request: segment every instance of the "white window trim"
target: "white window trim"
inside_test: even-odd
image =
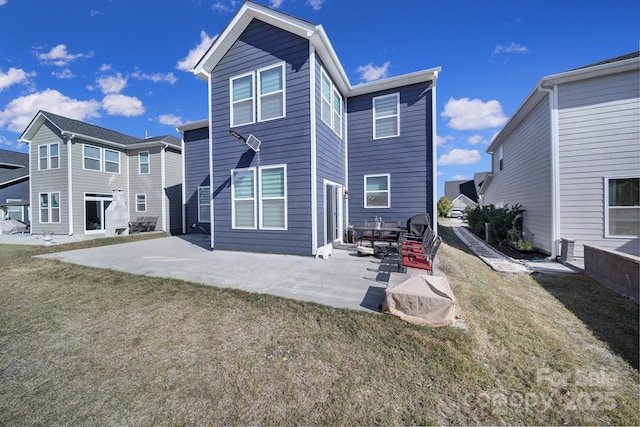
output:
[[[60,165],[60,148],[59,143],[51,143],[49,144],[43,144],[38,146],[38,170],[46,170],[59,169]],[[58,155],[56,156],[58,159],[58,166],[54,167],[51,166],[51,157],[55,157],[51,155],[51,146],[54,145],[58,146]],[[40,154],[40,147],[46,147],[46,156],[41,158]],[[41,168],[41,160],[45,158],[47,164],[46,168]]]
[[[54,191],[52,192],[43,192],[38,194],[38,219],[40,224],[60,224],[62,221],[62,215],[61,208],[62,204],[61,197],[61,193],[58,191]],[[55,209],[51,206],[52,194],[58,194],[59,207],[55,208],[59,210],[58,221],[52,221],[52,209]],[[43,208],[40,205],[41,195],[45,194],[48,196],[47,217],[47,222],[42,222],[41,212]]]
[[[200,195],[200,191],[206,189],[209,203],[205,205],[208,207],[209,216],[210,214],[211,208],[210,210],[211,204],[211,193],[210,186],[200,186],[199,185],[197,195],[198,193],[198,222],[205,223],[211,223],[210,219],[208,220],[203,220],[201,217],[201,207],[204,206],[201,202]]]
[[[82,169],[84,170],[96,172],[102,172],[103,168],[103,151],[101,147],[96,146],[89,144],[83,144],[82,151]],[[100,153],[100,157],[98,159],[90,157],[85,156],[85,147],[89,147],[98,149]],[[85,167],[85,159],[88,159],[86,158],[99,161],[99,169],[89,169]]]
[[[288,230],[288,200],[287,177],[287,164],[280,164],[278,165],[261,166],[258,170],[259,192],[259,217],[260,229],[267,230]],[[262,194],[262,171],[266,170],[269,169],[284,169],[284,196],[280,197],[271,197],[265,198]],[[284,227],[264,227],[263,222],[264,216],[263,211],[263,200],[284,200]]]
[[[390,174],[372,174],[368,175],[364,175],[363,200],[365,209],[385,209],[391,207],[391,189]],[[388,191],[387,189],[388,197],[388,202],[386,206],[368,206],[367,189],[367,179],[375,177],[381,177],[383,176],[387,178]]]
[[[121,162],[121,158],[120,153],[119,151],[105,148],[103,148],[103,151],[102,156],[104,159],[103,168],[104,172],[109,173],[116,174],[120,174],[121,168],[120,166]],[[109,163],[115,163],[106,159],[106,152],[109,151],[117,154],[118,156],[117,164],[118,168],[117,172],[109,171],[107,171],[106,164]]]
[[[146,193],[137,193],[139,194],[135,194],[135,212],[147,212],[147,198]],[[138,202],[138,198],[139,196],[143,196],[144,198],[144,210],[139,210],[138,207],[139,203]]]
[[[256,167],[250,167],[248,168],[240,168],[231,170],[231,187],[232,221],[232,229],[236,229],[253,230],[257,229],[257,225],[258,207],[257,205],[258,201],[257,174]],[[237,172],[241,172],[242,171],[251,171],[253,175],[253,186],[254,192],[253,196],[254,208],[254,212],[253,227],[244,227],[236,225],[236,207],[234,173]],[[240,199],[243,200],[250,200],[248,199]]]
[[[150,174],[150,152],[148,151],[142,151],[138,152],[138,174]],[[145,162],[141,162],[141,157],[140,155],[144,153],[148,154],[147,155],[147,161]],[[147,172],[141,172],[141,165],[143,165],[144,164],[148,165],[147,166]]]
[[[19,205],[17,206],[7,206],[7,215],[12,219],[16,219],[18,218],[14,218],[8,213],[10,212],[10,208],[19,208],[20,212],[20,217],[19,221],[24,222],[24,206]],[[21,199],[12,199],[8,198],[7,200],[6,198],[6,203],[17,202],[19,202],[23,200]]]
[[[320,88],[321,102],[320,115],[321,121],[327,125],[338,137],[342,138],[343,113],[344,107],[344,100],[342,96],[336,87],[333,81],[325,70],[321,68]],[[330,112],[329,117],[329,122],[324,120],[324,106],[323,99],[325,99],[322,90],[322,82],[323,76],[329,82],[330,88],[330,97],[327,101],[329,105]],[[333,121],[334,115],[333,100],[336,93],[340,98],[341,110],[340,115],[341,121],[338,132],[335,131]]]
[[[400,126],[400,93],[394,93],[375,97],[372,98],[373,129],[373,140],[392,138],[399,137],[401,133]],[[393,96],[397,97],[396,98],[396,108],[397,114],[393,115],[389,115],[378,117],[376,117],[376,100],[383,98],[389,98]],[[395,135],[381,136],[377,136],[376,129],[376,121],[380,119],[390,118],[396,116],[396,124],[397,132]]]
[[[343,103],[343,99],[338,91],[334,85],[332,93],[332,101],[331,105],[332,115],[332,129],[341,139],[342,137],[343,112],[344,107]],[[333,121],[335,110],[333,101],[336,94],[340,100],[340,115],[339,113],[340,121],[339,126],[337,132],[335,129],[335,124]]]
[[[264,122],[268,121],[275,120],[286,117],[286,73],[285,62],[280,62],[282,63],[272,65],[258,69],[256,72],[255,84],[256,88],[256,94],[258,101],[258,122]],[[280,91],[272,92],[266,95],[262,95],[260,88],[260,81],[261,73],[265,71],[271,70],[279,67],[281,68],[282,76],[282,88]],[[262,119],[262,100],[263,96],[272,96],[279,93],[280,93],[282,97],[282,102],[283,108],[281,116],[266,119]]]
[[[626,207],[614,207],[609,206],[609,181],[612,180],[623,179],[640,178],[637,176],[608,176],[604,178],[604,234],[605,238],[618,239],[622,239],[637,238],[637,235],[614,235],[610,234],[609,227],[609,210],[611,209],[622,208]],[[628,206],[627,208],[630,208],[632,206]]]
[[[233,128],[255,123],[256,121],[256,83],[255,72],[251,71],[240,75],[234,76],[229,79],[229,97],[230,119],[230,127]],[[251,75],[252,96],[251,98],[252,108],[252,119],[250,122],[235,124],[234,121],[234,114],[233,87],[233,81],[243,78]],[[238,102],[246,102],[247,98],[243,100]]]

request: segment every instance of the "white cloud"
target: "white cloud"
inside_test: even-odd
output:
[[[506,46],[497,44],[495,48],[493,54],[497,54],[506,53],[504,54],[513,53],[527,53],[528,51],[528,47],[519,45],[514,42],[510,43],[512,44]]]
[[[166,74],[160,73],[147,74],[137,70],[130,74],[132,78],[139,80],[149,80],[155,83],[166,82],[172,84],[176,83],[177,79],[175,75],[171,72]]]
[[[99,117],[100,102],[94,100],[82,101],[67,97],[58,91],[51,89],[13,99],[0,114],[0,128],[6,127],[7,130],[20,133],[24,131],[27,126],[39,110],[43,110],[74,119],[83,120],[90,118]]]
[[[182,124],[182,118],[178,116],[176,116],[172,114],[163,114],[158,117],[158,122],[161,124],[175,126]]]
[[[144,115],[145,109],[141,101],[137,98],[119,94],[110,94],[105,96],[102,102],[102,107],[111,115],[118,115],[128,117]]]
[[[127,78],[123,77],[121,73],[118,73],[114,76],[109,76],[98,78],[96,81],[100,89],[103,94],[117,94],[121,92],[127,84]]]
[[[98,15],[102,15],[103,13],[95,9],[91,9],[89,13],[91,17],[92,16],[93,17]]]
[[[54,71],[50,74],[59,79],[71,79],[75,77],[75,76],[71,71],[70,69],[65,69],[61,71]]]
[[[321,7],[325,0],[307,0],[307,5],[311,6],[316,11],[321,9]]]
[[[28,73],[21,69],[11,67],[6,73],[0,72],[0,92],[9,87],[15,84],[24,84],[28,83],[28,78],[36,75],[36,72]]]
[[[471,145],[475,145],[483,141],[483,136],[478,134],[473,135],[468,137],[467,142]]]
[[[445,106],[445,110],[441,114],[442,117],[449,118],[448,127],[458,130],[476,130],[500,127],[505,124],[508,118],[503,113],[502,108],[499,102],[495,100],[484,102],[478,99],[471,100],[467,98],[458,99],[450,98]]]
[[[194,48],[190,50],[186,57],[182,59],[176,64],[176,68],[180,70],[190,72],[194,68],[197,63],[204,55],[209,48],[218,36],[211,37],[203,30],[200,34],[201,40],[199,44]]]
[[[449,141],[455,140],[455,138],[454,137],[450,135],[442,137],[442,136],[437,135],[436,138],[436,144],[437,146],[441,146],[444,144]]]
[[[67,65],[71,62],[79,58],[89,58],[93,57],[93,52],[85,53],[72,54],[67,51],[67,46],[63,44],[59,44],[53,48],[47,53],[41,53],[37,55],[38,59],[46,63],[51,64],[62,67]]]
[[[465,175],[459,174],[454,174],[452,178],[457,181],[460,180],[469,180],[470,178]]]
[[[0,6],[2,6],[8,3],[8,0],[0,0]]]
[[[456,149],[458,148],[452,150],[448,153],[441,156],[438,160],[438,165],[467,165],[474,164],[481,161],[481,156],[478,150]]]
[[[282,4],[284,0],[270,0],[270,5],[271,7],[276,9],[280,7]]]
[[[373,65],[373,63],[370,63],[365,66],[359,66],[356,71],[356,72],[360,74],[360,80],[366,82],[374,81],[388,76],[388,69],[390,65],[390,61],[386,61],[383,65],[378,67]]]
[[[444,176],[444,172],[440,171],[438,171],[437,174],[437,176]]]
[[[230,6],[226,5],[219,1],[212,5],[212,9],[215,10],[223,12],[229,12],[233,11],[233,8]]]
[[[110,71],[112,68],[113,67],[109,64],[102,64],[100,68],[99,67],[99,71],[103,72]]]

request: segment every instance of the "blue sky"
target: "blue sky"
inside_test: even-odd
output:
[[[490,170],[489,155],[484,152],[491,140],[543,76],[558,73],[637,50],[640,38],[640,2],[633,0],[478,1],[374,0],[258,0],[262,4],[317,24],[322,24],[352,84],[442,66],[437,88],[439,196],[443,194],[444,181],[471,178],[474,172]],[[207,118],[206,84],[188,72],[243,2],[232,0],[0,0],[0,148],[27,152],[16,140],[40,108],[135,136],[176,134],[176,124]]]

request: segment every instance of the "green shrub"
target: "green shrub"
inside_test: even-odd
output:
[[[492,205],[467,209],[467,220],[471,231],[480,236],[483,236],[485,231],[485,223],[490,223],[494,237],[498,242],[511,241],[516,241],[522,239],[522,215],[525,211],[519,204],[509,207],[497,208]]]

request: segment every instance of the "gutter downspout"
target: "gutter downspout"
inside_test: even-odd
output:
[[[437,128],[436,123],[437,119],[436,108],[436,88],[438,76],[438,71],[434,71],[434,74],[432,88],[431,104],[432,114],[432,136],[431,140],[432,146],[432,183],[431,187],[432,197],[432,210],[431,214],[433,231],[436,235],[438,232],[437,209],[437,142]]]
[[[539,91],[547,93],[549,96],[551,147],[550,153],[551,157],[551,237],[552,245],[551,258],[555,258],[559,255],[558,250],[560,243],[561,228],[560,199],[559,158],[558,116],[558,104],[557,83],[551,89],[543,87],[541,82],[538,86]]]
[[[182,199],[181,203],[182,213],[182,233],[186,235],[186,184],[185,161],[185,147],[184,134],[177,129],[182,135],[181,142],[181,163],[182,169],[181,174],[182,184],[181,193]]]
[[[208,143],[209,157],[209,189],[210,211],[210,246],[213,251],[215,244],[214,220],[215,222],[214,211],[214,201],[212,200],[213,182],[213,133],[212,124],[213,120],[212,103],[212,77],[211,73],[207,73],[203,69],[203,73],[207,74],[208,82],[208,103],[209,120],[208,127],[209,139]]]
[[[166,155],[165,155],[168,144],[165,143],[161,148],[161,186],[162,192],[161,196],[162,196],[161,200],[162,220],[162,227],[163,231],[167,232],[166,221],[166,214],[167,216],[166,207],[166,167],[165,163],[166,159]]]
[[[72,179],[73,175],[72,170],[72,141],[76,135],[62,132],[62,136],[67,138],[64,138],[66,142],[67,148],[67,168],[68,196],[67,194],[68,202],[68,235],[74,235],[73,194],[73,188]]]
[[[310,75],[310,82],[310,135],[311,139],[310,143],[311,157],[310,161],[311,165],[310,177],[311,183],[311,229],[312,234],[311,239],[311,248],[312,254],[315,254],[318,247],[318,238],[317,185],[317,169],[316,146],[317,142],[316,127],[316,116],[315,101],[316,93],[315,88],[316,76],[315,69],[316,65],[315,54],[315,49],[312,43],[309,41]]]

